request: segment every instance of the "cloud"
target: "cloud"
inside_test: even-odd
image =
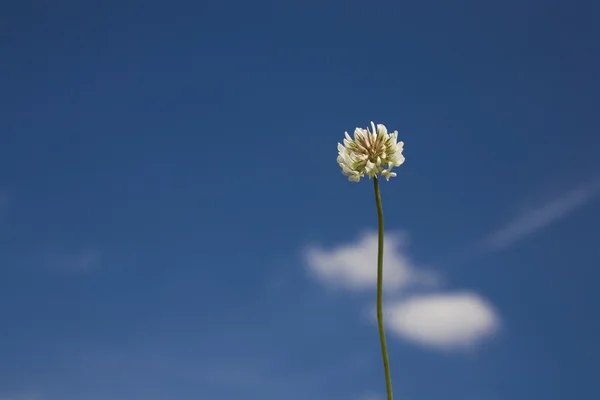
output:
[[[63,260],[63,264],[64,268],[71,270],[82,271],[87,271],[98,267],[101,261],[101,256],[99,252],[95,250],[91,249],[85,249],[85,250],[67,257]]]
[[[412,297],[407,300],[390,304],[386,313],[388,320],[387,325],[392,333],[406,340],[428,347],[444,350],[469,347],[494,333],[500,325],[499,318],[491,305],[477,294],[470,292],[459,292],[455,293],[418,295]]]
[[[596,181],[591,184],[581,186],[557,198],[550,200],[535,210],[518,216],[500,229],[492,233],[486,241],[486,246],[490,249],[498,249],[506,247],[516,242],[545,228],[555,222],[566,217],[573,212],[591,201],[600,194],[600,181]]]
[[[384,309],[388,319],[388,328],[395,337],[426,347],[441,350],[467,348],[491,335],[500,326],[500,319],[491,305],[480,296],[472,292],[442,293],[437,292],[406,297],[406,289],[418,286],[436,287],[441,279],[438,275],[417,267],[406,253],[407,235],[386,233],[384,246],[384,288],[392,290],[393,294],[404,296],[401,300],[388,301]],[[315,277],[326,284],[350,290],[359,290],[373,288],[376,284],[377,233],[366,233],[353,242],[328,249],[309,247],[305,254],[307,265]],[[374,322],[376,315],[370,303],[369,314]]]
[[[313,246],[308,248],[304,254],[310,271],[322,282],[352,290],[361,290],[373,288],[376,284],[377,234],[369,232],[363,235],[355,242],[326,249]],[[407,244],[407,236],[402,234],[386,233],[384,245],[384,270],[385,288],[398,290],[410,285],[434,285],[437,281],[437,277],[433,272],[416,269],[413,263],[404,251]]]
[[[51,269],[65,271],[79,272],[80,271],[89,271],[98,268],[101,262],[101,253],[95,249],[90,248],[86,248],[79,251],[70,253],[65,253],[49,252],[44,255],[44,263]]]

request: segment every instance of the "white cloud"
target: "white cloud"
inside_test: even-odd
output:
[[[487,337],[497,329],[500,323],[499,318],[490,304],[477,294],[470,292],[432,293],[412,296],[400,301],[387,302],[384,307],[388,328],[396,337],[430,348],[444,350],[468,347]],[[372,289],[376,284],[377,235],[373,233],[366,233],[353,242],[328,249],[312,247],[307,250],[306,255],[307,265],[316,278],[329,285],[350,290]],[[420,285],[433,286],[438,283],[441,277],[417,267],[404,251],[406,247],[406,235],[386,233],[384,252],[384,288],[394,291],[395,295],[402,294],[405,289]],[[375,321],[375,312],[369,304],[370,314]]]
[[[490,304],[475,293],[467,292],[422,295],[414,296],[405,301],[398,302],[389,305],[386,313],[388,320],[387,324],[391,332],[409,341],[425,346],[444,350],[468,347],[489,336],[495,332],[500,324],[498,316]]]
[[[596,181],[591,184],[581,186],[557,198],[550,200],[533,211],[518,216],[500,229],[492,233],[486,241],[487,247],[495,249],[506,247],[525,237],[533,234],[538,231],[563,218],[591,201],[600,194],[600,181]]]
[[[376,266],[377,254],[377,233],[366,233],[355,242],[327,249],[315,247],[309,247],[305,253],[306,261],[311,272],[319,279],[328,284],[354,290],[361,290],[375,287],[377,272]],[[404,252],[407,242],[406,235],[386,233],[384,245],[384,275],[385,283],[384,288],[396,290],[410,285],[432,285],[436,283],[438,277],[430,271],[417,270],[410,259]]]

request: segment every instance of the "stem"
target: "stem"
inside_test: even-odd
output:
[[[374,176],[374,190],[377,209],[378,223],[378,246],[377,269],[377,296],[376,300],[377,306],[377,313],[378,327],[386,382],[387,400],[393,400],[392,386],[387,347],[384,328],[383,313],[383,261],[384,239],[384,231],[383,212],[378,178]]]

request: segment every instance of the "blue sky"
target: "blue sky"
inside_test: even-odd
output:
[[[400,133],[406,159],[396,178],[381,185],[387,228],[386,275],[389,347],[396,398],[403,400],[464,400],[598,398],[599,322],[600,239],[599,80],[600,5],[592,1],[373,1],[171,1],[112,1],[92,3],[60,1],[4,2],[0,10],[0,400],[326,399],[367,400],[382,398],[384,386],[373,308],[375,210],[370,182],[348,183],[336,164],[336,145],[345,132],[374,121]]]

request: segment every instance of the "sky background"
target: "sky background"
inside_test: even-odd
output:
[[[376,217],[371,182],[348,183],[336,163],[336,146],[346,132],[374,121],[400,133],[406,161],[393,181],[381,183],[386,223],[386,307],[391,366],[397,400],[599,399],[600,273],[600,118],[600,4],[596,1],[353,1],[29,1],[2,1],[0,17],[0,400],[146,400],[197,399],[382,400],[384,385],[376,325],[373,321]]]

